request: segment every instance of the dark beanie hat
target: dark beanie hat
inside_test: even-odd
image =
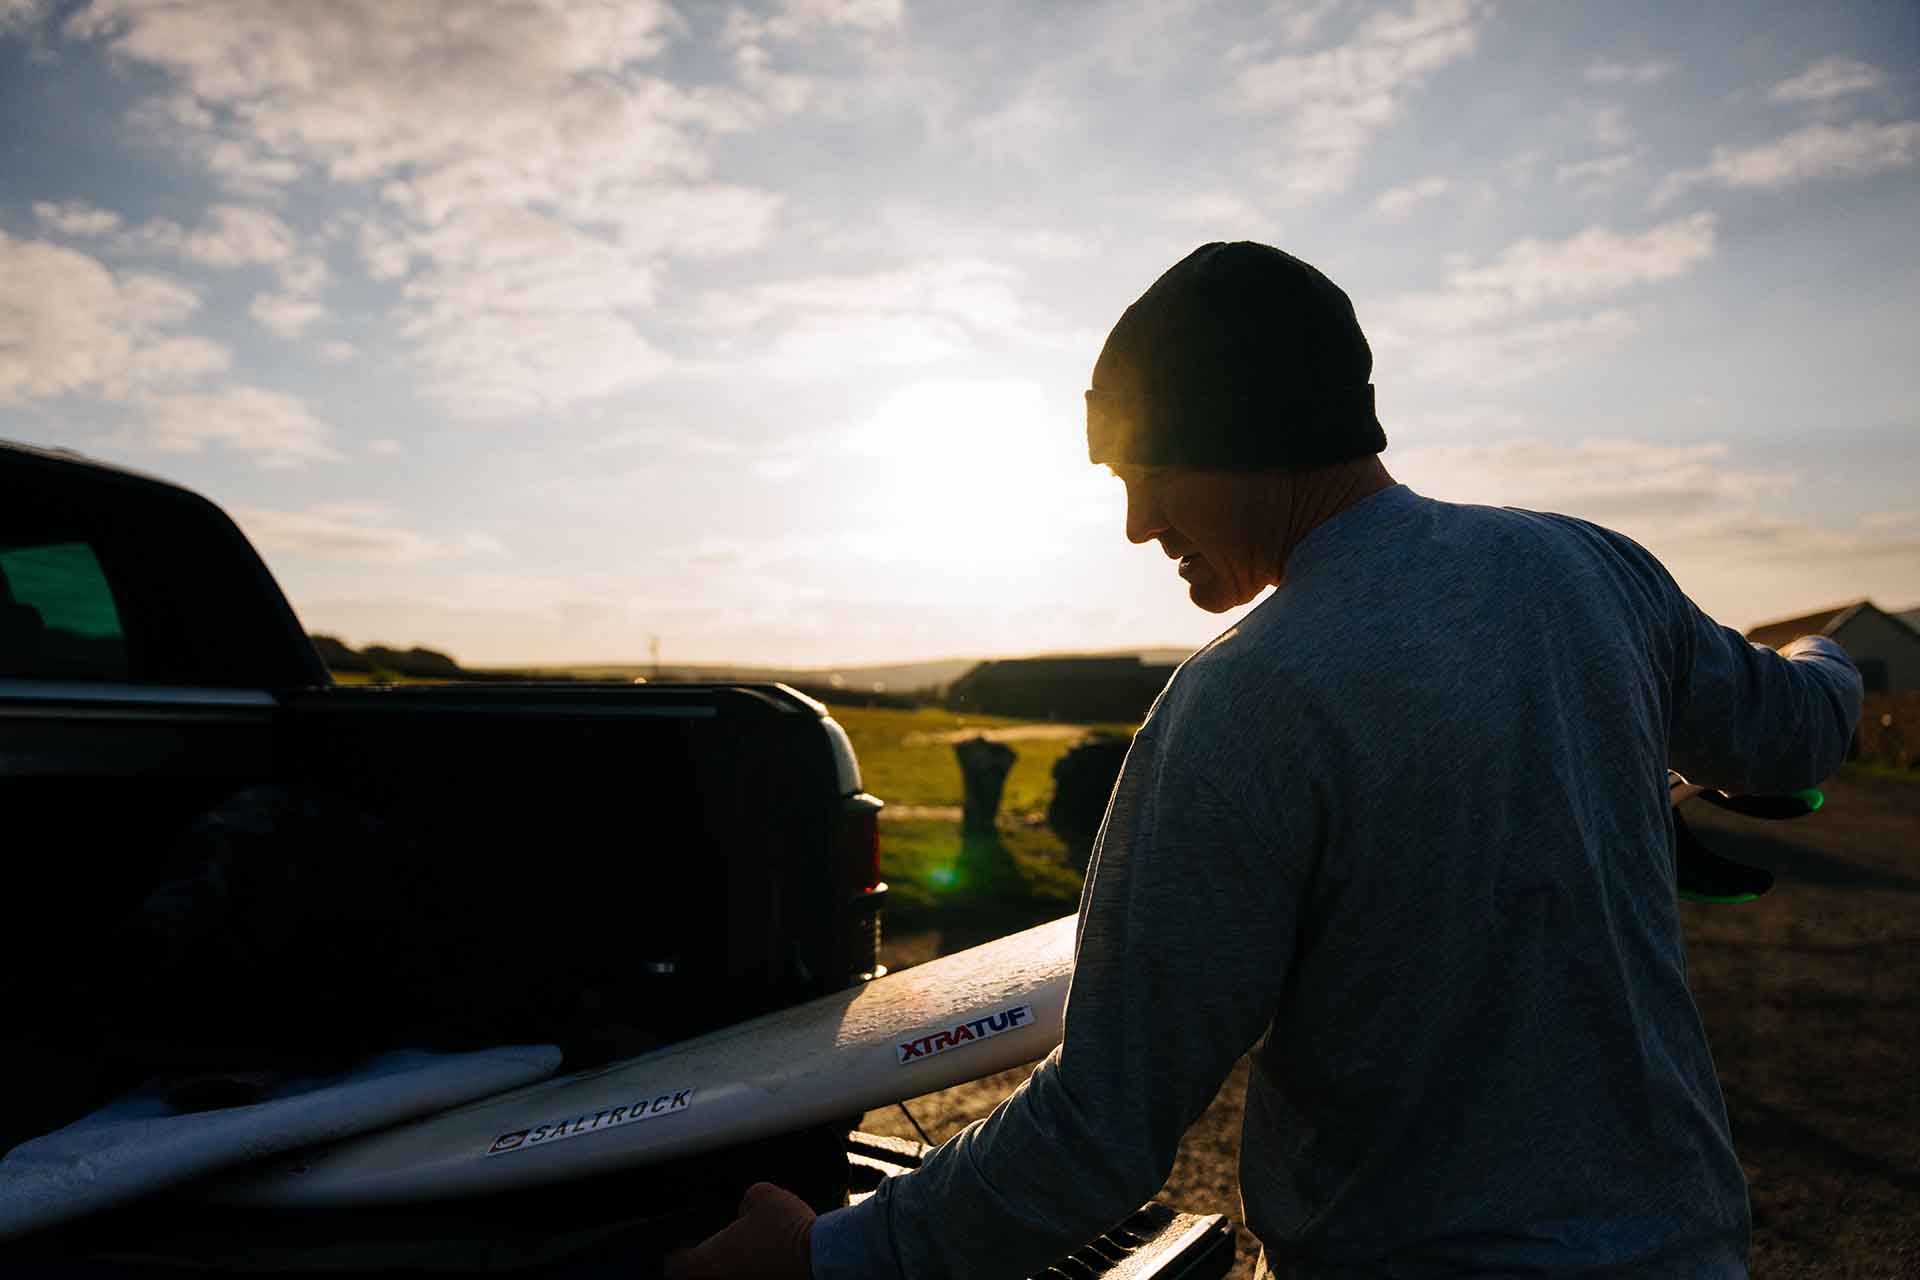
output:
[[[1240,470],[1295,469],[1332,464],[1383,451],[1387,444],[1374,410],[1370,350],[1346,293],[1310,265],[1272,247],[1251,242],[1213,243],[1200,247],[1161,276],[1119,319],[1099,355],[1086,397],[1089,456],[1093,462]]]

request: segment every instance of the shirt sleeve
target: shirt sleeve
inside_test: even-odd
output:
[[[932,1152],[917,1172],[887,1180],[862,1206],[824,1216],[815,1226],[813,1253],[816,1280],[895,1275],[920,1280],[1027,1276],[1116,1224],[1162,1188],[1186,1130],[1208,1106],[1228,1072],[1265,1032],[1275,1013],[1295,937],[1296,905],[1310,841],[1302,832],[1265,830],[1273,813],[1294,812],[1283,797],[1261,796],[1257,805],[1240,805],[1209,776],[1204,756],[1164,751],[1150,721],[1130,750],[1096,846],[1082,900],[1075,966],[1061,1044],[997,1110]]]
[[[1863,689],[1859,672],[1839,645],[1821,636],[1801,637],[1778,653],[1714,622],[1682,595],[1678,598],[1680,630],[1669,746],[1671,766],[1691,781],[1736,793],[1783,794],[1816,783],[1831,774],[1843,760],[1861,708]]]

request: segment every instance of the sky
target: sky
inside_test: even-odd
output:
[[[1701,608],[1736,628],[1868,596],[1887,609],[1920,601],[1920,5],[1886,4],[1298,0],[1290,3],[914,3],[910,0],[780,0],[760,5],[639,0],[0,0],[0,438],[65,448],[182,482],[221,503],[257,545],[306,626],[359,644],[426,645],[483,666],[661,661],[813,666],[1201,643],[1233,620],[1196,611],[1160,549],[1127,544],[1121,483],[1086,460],[1082,393],[1106,330],[1159,273],[1203,241],[1256,239],[1305,258],[1347,289],[1372,346],[1388,469],[1422,495],[1567,512],[1622,530],[1658,554]]]

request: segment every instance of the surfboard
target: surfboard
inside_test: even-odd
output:
[[[451,1054],[396,1049],[331,1077],[277,1079],[258,1102],[204,1111],[180,1111],[163,1087],[143,1086],[59,1130],[20,1144],[0,1157],[0,1240],[37,1231],[162,1192],[260,1159],[384,1128],[550,1077],[562,1064],[560,1048],[533,1044]]]
[[[197,1197],[222,1203],[305,1208],[360,1206],[428,1200],[532,1186],[704,1152],[869,1110],[987,1075],[1046,1055],[1060,1040],[1075,940],[1075,918],[1065,918],[607,1067],[557,1077],[369,1135],[281,1156],[197,1188]]]

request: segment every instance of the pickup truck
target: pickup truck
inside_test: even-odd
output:
[[[166,859],[192,825],[238,794],[318,795],[380,833],[383,860],[405,857],[410,911],[431,915],[441,955],[421,962],[474,991],[526,990],[525,974],[547,973],[568,986],[561,1026],[514,1028],[564,1037],[581,993],[624,1010],[618,1049],[633,1052],[846,986],[874,974],[885,886],[878,877],[877,800],[864,793],[849,739],[821,705],[779,686],[514,683],[384,686],[335,684],[260,558],[221,509],[180,487],[68,455],[0,446],[0,812],[7,814],[7,898],[38,905],[6,933],[6,974],[42,965],[141,904],[169,872]],[[255,1035],[273,1028],[290,999],[247,990],[252,974],[228,975]],[[393,924],[369,901],[342,922],[344,932]],[[337,863],[366,862],[365,849],[342,849]],[[369,892],[401,880],[383,865]]]
[[[18,1086],[0,1107],[0,1151],[84,1113],[164,1065],[211,1067],[263,1041],[298,1056],[302,1040],[392,1024],[392,1005],[434,1007],[421,1028],[449,1044],[557,1039],[575,1068],[631,1054],[875,977],[885,888],[878,871],[878,800],[864,792],[851,742],[822,705],[778,684],[501,683],[388,686],[336,684],[259,556],[217,505],[178,486],[67,453],[0,442],[0,838],[9,911],[0,981],[10,1016],[0,1044]],[[918,1153],[853,1134],[848,1123],[699,1162],[455,1214],[460,1226],[434,1228],[446,1249],[465,1231],[496,1261],[518,1222],[527,1240],[548,1241],[562,1217],[592,1240],[644,1202],[642,1252],[719,1223],[747,1180],[784,1180],[822,1209],[915,1162]],[[167,901],[177,875],[217,835],[230,859],[236,834],[255,865],[307,842],[307,865],[271,906],[307,917],[299,949],[321,953],[313,966],[239,963],[155,983],[149,956],[114,932],[115,922]],[[1232,1258],[1231,1228],[1148,1205],[1058,1274],[1220,1275]],[[28,1245],[72,1263],[106,1240],[117,1254],[178,1264],[213,1239],[254,1259],[315,1229],[256,1219],[182,1228],[180,1214],[137,1209],[63,1240]],[[420,1223],[327,1222],[334,1244],[356,1229],[416,1242]],[[424,961],[387,934],[417,919],[437,950]],[[356,1255],[389,1266],[404,1257],[365,1240]],[[513,1009],[491,1007],[500,992],[518,992]],[[403,911],[380,909],[388,893],[403,895]],[[116,1030],[144,1020],[145,1038]],[[525,1260],[553,1263],[544,1245]]]

